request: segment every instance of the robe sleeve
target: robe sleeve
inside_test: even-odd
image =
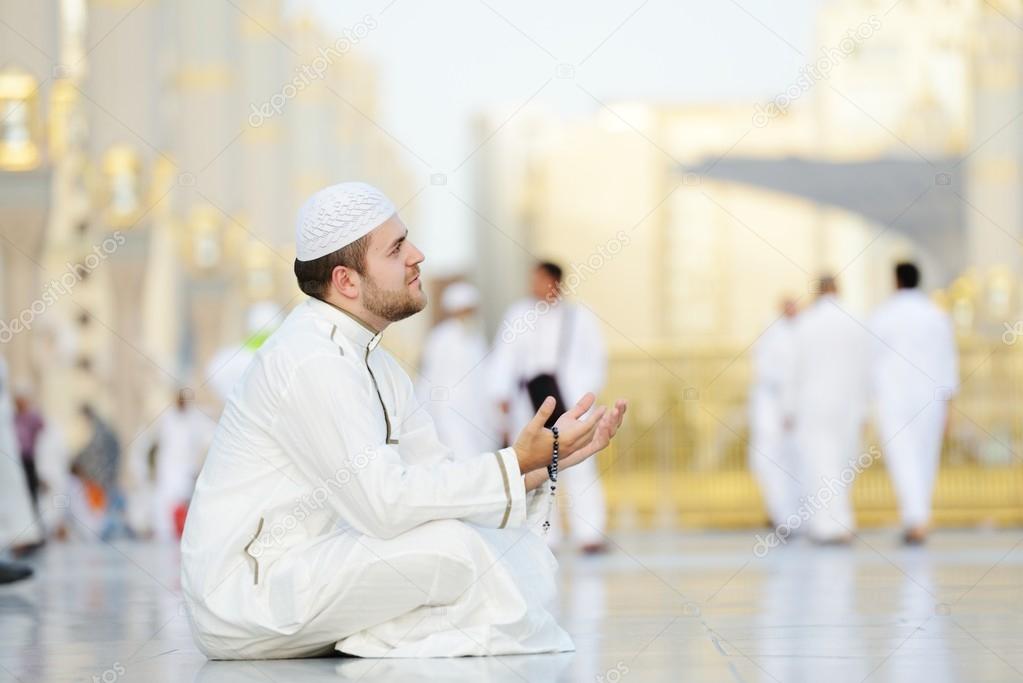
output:
[[[566,362],[568,366],[566,376],[568,380],[565,384],[572,389],[573,395],[562,397],[570,407],[587,392],[591,392],[598,396],[605,386],[607,363],[607,353],[602,331],[595,315],[583,304],[574,305],[574,310],[566,311],[571,328],[570,335],[569,356]]]
[[[516,360],[516,344],[518,337],[515,324],[517,318],[515,306],[507,311],[498,329],[493,342],[493,349],[485,364],[488,377],[487,387],[488,397],[495,405],[505,401],[510,401],[518,390],[518,383],[521,378],[517,376],[518,372]]]
[[[419,410],[403,423],[399,437],[404,446],[382,444],[377,413],[366,408],[364,401],[369,398],[353,379],[342,358],[318,355],[304,359],[292,374],[270,430],[291,461],[318,488],[327,492],[326,503],[359,532],[381,538],[391,538],[428,521],[457,518],[483,526],[499,528],[521,526],[526,518],[524,485],[513,448],[456,461],[436,439],[429,416]],[[436,455],[429,464],[411,463],[403,459],[398,447],[418,453],[436,448]]]
[[[942,386],[948,389],[951,397],[959,393],[959,376],[958,357],[955,340],[955,335],[951,320],[946,315],[942,315],[941,322],[941,331],[939,339],[939,349],[941,369],[941,376],[938,378]]]

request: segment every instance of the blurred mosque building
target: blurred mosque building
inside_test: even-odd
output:
[[[945,452],[949,465],[1009,464],[1023,443],[1015,379],[1023,379],[1016,346],[1002,342],[1006,324],[1022,339],[1023,207],[1019,189],[1023,85],[1023,0],[833,0],[819,11],[817,44],[789,86],[759,102],[688,105],[605,100],[560,66],[556,78],[592,102],[593,115],[568,121],[529,106],[481,114],[476,123],[480,152],[473,157],[476,272],[491,333],[508,303],[524,290],[527,267],[538,256],[563,262],[568,288],[601,318],[613,356],[608,394],[630,396],[633,416],[608,463],[609,498],[616,520],[660,515],[665,523],[723,524],[755,521],[753,484],[745,469],[747,348],[772,319],[783,293],[810,300],[817,274],[838,271],[847,302],[863,313],[890,292],[892,262],[908,255],[922,263],[926,287],[954,314],[969,382],[956,404],[964,415]],[[191,386],[206,400],[203,370],[218,350],[245,340],[248,308],[268,300],[285,309],[294,302],[292,217],[304,196],[337,177],[361,177],[378,184],[401,204],[415,195],[396,143],[375,126],[377,79],[357,45],[374,27],[372,16],[339,35],[325,35],[306,17],[285,14],[281,0],[246,2],[87,0],[0,1],[0,348],[18,381],[31,383],[47,413],[70,426],[78,405],[93,401],[128,440],[167,407],[174,387]],[[1021,467],[992,486],[984,471],[944,469],[938,489],[938,521],[963,521],[979,499],[992,519],[1023,519]],[[857,509],[882,520],[894,510],[883,473],[856,484]],[[684,80],[688,65],[666,65]]]
[[[535,257],[559,259],[566,267],[568,288],[603,320],[613,356],[608,393],[632,398],[630,434],[619,442],[635,446],[610,458],[611,502],[616,513],[636,504],[670,524],[748,523],[753,484],[744,470],[749,347],[778,314],[778,302],[787,294],[811,302],[816,278],[825,271],[839,274],[844,300],[863,315],[893,290],[891,266],[902,257],[921,263],[927,290],[955,316],[966,386],[958,399],[937,498],[942,522],[1023,519],[1023,474],[1012,454],[1023,446],[1017,393],[1008,383],[1021,378],[1017,349],[1004,341],[1008,327],[1022,333],[1020,287],[1023,282],[1020,115],[1023,110],[1023,1],[834,0],[821,6],[815,48],[788,88],[761,102],[681,105],[603,100],[566,68],[556,74],[593,101],[593,115],[579,119],[557,118],[534,106],[485,113],[476,121],[478,140],[491,139],[476,158],[479,272],[500,275],[480,279],[491,330],[514,291],[504,284]],[[857,508],[867,519],[890,519],[893,500],[882,471],[871,471],[856,484]],[[998,471],[972,468],[977,463],[1014,467]]]
[[[200,400],[209,398],[203,369],[218,349],[245,341],[248,307],[268,300],[283,308],[294,303],[292,218],[304,197],[338,177],[363,177],[400,199],[408,197],[411,181],[392,142],[371,123],[377,108],[375,71],[358,53],[357,45],[374,27],[372,18],[337,35],[322,33],[309,17],[285,15],[279,0],[243,3],[99,0],[48,0],[30,3],[0,0],[0,300],[2,349],[18,382],[32,385],[47,413],[71,427],[79,405],[90,401],[113,420],[125,442],[160,414],[177,386],[192,386]]]
[[[963,332],[985,325],[1001,335],[1001,322],[1016,312],[1022,267],[1023,213],[1017,188],[1020,168],[1019,113],[1023,108],[1023,34],[1005,17],[1021,17],[1023,3],[1015,1],[883,2],[872,0],[837,0],[823,5],[818,21],[818,45],[790,87],[765,102],[689,105],[606,101],[580,84],[572,85],[594,101],[594,116],[566,121],[529,107],[509,120],[507,110],[482,115],[477,123],[480,140],[507,121],[479,155],[478,232],[482,272],[519,271],[504,258],[509,249],[528,262],[531,254],[555,256],[579,269],[622,229],[632,242],[607,260],[599,276],[582,276],[577,293],[638,344],[746,345],[763,327],[781,294],[808,295],[811,280],[824,270],[841,271],[845,296],[862,311],[890,292],[890,265],[897,256],[912,256],[922,263],[929,287],[955,305]],[[495,281],[487,292],[497,311],[514,294]],[[633,300],[620,306],[625,282]]]

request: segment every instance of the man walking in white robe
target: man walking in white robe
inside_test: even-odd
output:
[[[391,202],[378,190],[362,183],[345,183],[321,190],[302,206],[297,224],[295,273],[302,290],[310,295],[261,346],[226,405],[196,487],[182,542],[182,586],[196,642],[210,658],[287,658],[341,652],[370,657],[456,656],[546,652],[571,649],[571,641],[545,607],[553,596],[555,562],[534,528],[542,524],[549,497],[547,482],[555,438],[543,425],[555,407],[549,399],[510,448],[488,453],[454,453],[439,442],[428,414],[415,401],[411,380],[391,355],[379,347],[383,329],[425,307],[418,269],[424,257],[411,242]],[[589,394],[559,420],[559,468],[570,468],[607,446],[624,416],[625,404],[594,410],[588,421],[578,419],[593,405]]]
[[[532,296],[512,305],[506,313],[496,335],[491,362],[491,399],[504,413],[508,434],[514,434],[527,424],[535,409],[526,385],[533,378],[546,374],[554,376],[566,402],[588,392],[597,395],[603,388],[606,379],[607,355],[598,320],[586,307],[566,301],[561,292],[562,269],[557,264],[542,262],[533,269],[531,282]],[[571,540],[588,555],[606,551],[606,504],[595,459],[590,459],[565,477],[561,488],[566,494],[560,503],[566,510]],[[556,547],[561,539],[556,518],[549,543]]]
[[[851,502],[851,489],[859,469],[858,447],[864,422],[867,384],[868,330],[857,318],[843,307],[837,296],[838,289],[834,278],[826,276],[820,280],[820,296],[796,320],[793,405],[791,412],[795,415],[797,447],[802,464],[801,472],[810,539],[820,543],[846,543],[850,541],[855,524]]]
[[[184,389],[177,393],[174,406],[166,410],[154,426],[135,442],[134,460],[147,460],[149,452],[155,448],[155,486],[152,492],[150,528],[155,539],[164,541],[178,538],[177,516],[181,510],[187,507],[202,460],[211,439],[214,425],[210,419],[192,404],[192,400]],[[135,469],[148,469],[144,466]]]
[[[11,551],[33,547],[42,541],[41,529],[32,507],[28,485],[21,461],[15,429],[13,400],[6,361],[0,356],[0,557]],[[7,583],[27,578],[32,574],[31,568],[0,561],[0,583]]]
[[[750,467],[759,485],[771,526],[776,528],[789,526],[790,516],[798,512],[800,491],[799,467],[794,438],[794,416],[787,412],[790,407],[794,376],[796,303],[790,299],[783,302],[781,317],[773,322],[757,341],[753,350],[753,381],[750,394]]]
[[[446,287],[441,296],[441,306],[447,317],[432,329],[424,342],[419,378],[416,383],[416,394],[419,401],[432,418],[440,441],[456,452],[479,453],[499,447],[496,425],[496,412],[486,399],[486,360],[488,349],[476,315],[479,299],[477,288],[465,282],[454,282]]]
[[[872,347],[872,372],[879,430],[882,441],[886,466],[899,502],[905,542],[911,544],[923,543],[930,520],[932,496],[937,474],[947,414],[947,403],[958,391],[958,366],[954,335],[950,318],[919,290],[920,272],[913,263],[899,263],[895,270],[897,292],[874,313],[870,325],[875,337]]]

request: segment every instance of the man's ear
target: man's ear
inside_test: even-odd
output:
[[[360,275],[354,270],[344,266],[337,266],[332,270],[330,287],[346,299],[358,299],[361,284]]]

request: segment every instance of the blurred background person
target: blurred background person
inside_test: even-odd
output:
[[[40,481],[36,458],[38,441],[45,426],[42,416],[32,403],[27,390],[23,387],[19,387],[14,396],[15,410],[15,424],[19,448],[19,452],[31,498],[34,511],[39,515],[39,497]]]
[[[124,501],[119,482],[121,451],[120,441],[111,426],[97,414],[91,404],[84,404],[79,412],[87,422],[90,436],[86,444],[77,454],[70,469],[77,480],[68,509],[73,521],[84,526],[102,540],[109,540],[125,530],[123,518]]]
[[[153,485],[149,508],[150,512],[149,529],[157,540],[166,541],[180,538],[186,512],[202,462],[215,430],[215,423],[194,405],[190,389],[181,389],[176,393],[173,406],[166,410],[153,427],[147,430],[133,445],[132,459],[137,462],[141,459],[146,466],[152,461]]]
[[[488,401],[484,400],[486,393],[486,359],[488,351],[478,316],[479,293],[473,285],[465,282],[453,282],[446,287],[441,296],[441,309],[446,317],[429,332],[424,343],[420,373],[416,386],[417,398],[433,419],[440,441],[458,454],[483,453],[499,447],[495,424],[496,412]]]
[[[495,338],[491,370],[491,396],[501,410],[506,443],[508,434],[517,434],[527,423],[545,397],[551,394],[558,399],[558,408],[552,416],[552,421],[579,397],[590,391],[599,396],[606,380],[607,356],[602,333],[596,317],[584,306],[565,301],[561,287],[563,269],[553,262],[539,262],[531,272],[531,297],[513,304],[506,313]],[[570,539],[586,554],[605,553],[606,504],[595,458],[590,458],[558,481],[559,503],[568,520]],[[555,514],[549,539],[552,546],[560,543],[559,518]]]
[[[214,353],[206,368],[206,383],[220,400],[222,404],[226,402],[233,388],[241,378],[258,349],[284,319],[284,312],[281,307],[271,301],[261,301],[252,305],[245,315],[247,336],[241,344],[235,344],[222,347]]]
[[[15,431],[13,404],[6,361],[0,356],[0,559],[8,553],[16,557],[23,557],[32,554],[43,541],[37,518],[33,511],[28,485],[18,452],[18,443]],[[0,584],[8,583],[28,578],[32,573],[30,568],[10,562],[0,561]]]
[[[818,543],[843,544],[851,541],[855,523],[851,502],[851,491],[865,413],[868,342],[866,328],[839,302],[837,281],[827,274],[819,280],[819,295],[815,302],[800,314],[795,324],[793,410],[796,422],[796,440],[801,463],[800,474],[806,506],[810,515],[808,527],[811,540]]]
[[[786,525],[786,520],[798,510],[800,491],[799,467],[794,438],[794,417],[786,411],[792,406],[795,352],[794,328],[798,309],[795,300],[787,298],[781,304],[782,315],[760,337],[753,350],[752,386],[750,392],[750,433],[749,464],[759,486],[771,526],[776,528]]]
[[[914,263],[903,262],[896,265],[894,273],[896,292],[876,310],[869,323],[873,334],[871,370],[877,410],[877,422],[887,469],[896,493],[906,544],[917,544],[925,541],[930,520],[932,497],[940,461],[942,441],[947,419],[947,403],[958,391],[958,359],[951,319],[919,289],[920,271]]]

